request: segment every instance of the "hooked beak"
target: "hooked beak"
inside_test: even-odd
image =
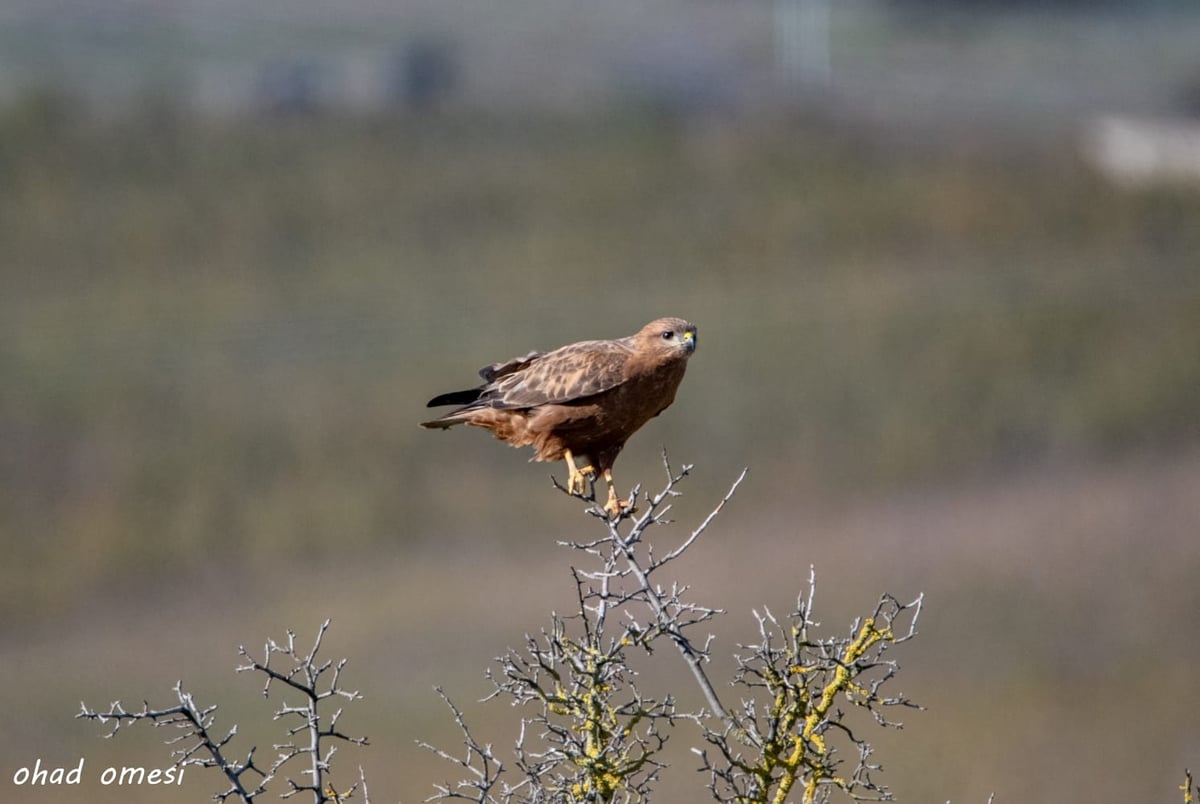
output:
[[[695,351],[697,335],[696,331],[688,329],[682,335],[683,347],[689,354]]]

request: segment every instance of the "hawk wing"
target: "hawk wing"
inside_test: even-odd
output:
[[[480,374],[491,383],[482,391],[478,405],[501,409],[529,408],[545,404],[562,404],[596,395],[619,385],[624,379],[624,367],[634,352],[630,344],[623,339],[579,342],[541,355],[534,354],[485,368]]]
[[[488,383],[493,383],[503,377],[513,374],[526,368],[534,361],[544,356],[540,351],[531,351],[524,356],[512,359],[502,363],[497,363],[481,368],[477,374]]]

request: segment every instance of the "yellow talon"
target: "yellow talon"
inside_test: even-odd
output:
[[[619,519],[623,516],[627,516],[636,512],[636,505],[621,499],[616,492],[611,470],[606,469],[604,473],[604,478],[608,488],[608,499],[605,505],[605,510],[611,519]]]
[[[576,466],[574,457],[570,450],[565,450],[564,455],[568,468],[568,475],[567,490],[569,494],[582,497],[586,496],[590,492],[591,482],[595,475],[595,468],[589,464],[580,469]]]

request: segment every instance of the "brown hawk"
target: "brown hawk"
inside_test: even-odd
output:
[[[544,353],[536,352],[479,370],[485,384],[476,388],[438,395],[427,406],[460,405],[458,409],[420,426],[445,429],[460,423],[484,428],[514,447],[533,446],[536,461],[566,460],[568,472],[567,492],[582,496],[598,472],[608,485],[607,513],[618,518],[626,508],[614,489],[611,467],[630,436],[671,404],[697,342],[697,327],[681,318],[660,318],[642,327],[636,334],[621,339],[582,341]],[[588,462],[581,468],[576,465],[577,456]]]

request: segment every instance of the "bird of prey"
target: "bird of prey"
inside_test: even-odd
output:
[[[684,319],[667,317],[650,322],[633,335],[614,340],[581,341],[543,353],[534,351],[508,361],[487,366],[478,371],[485,384],[475,388],[442,394],[431,399],[426,406],[459,405],[458,409],[420,425],[425,428],[446,429],[458,424],[482,427],[514,447],[533,446],[535,461],[567,461],[567,492],[583,497],[599,473],[608,486],[607,514],[615,519],[630,511],[615,491],[611,468],[630,435],[671,405],[697,343],[697,327]],[[577,457],[585,461],[582,467],[576,464]]]

